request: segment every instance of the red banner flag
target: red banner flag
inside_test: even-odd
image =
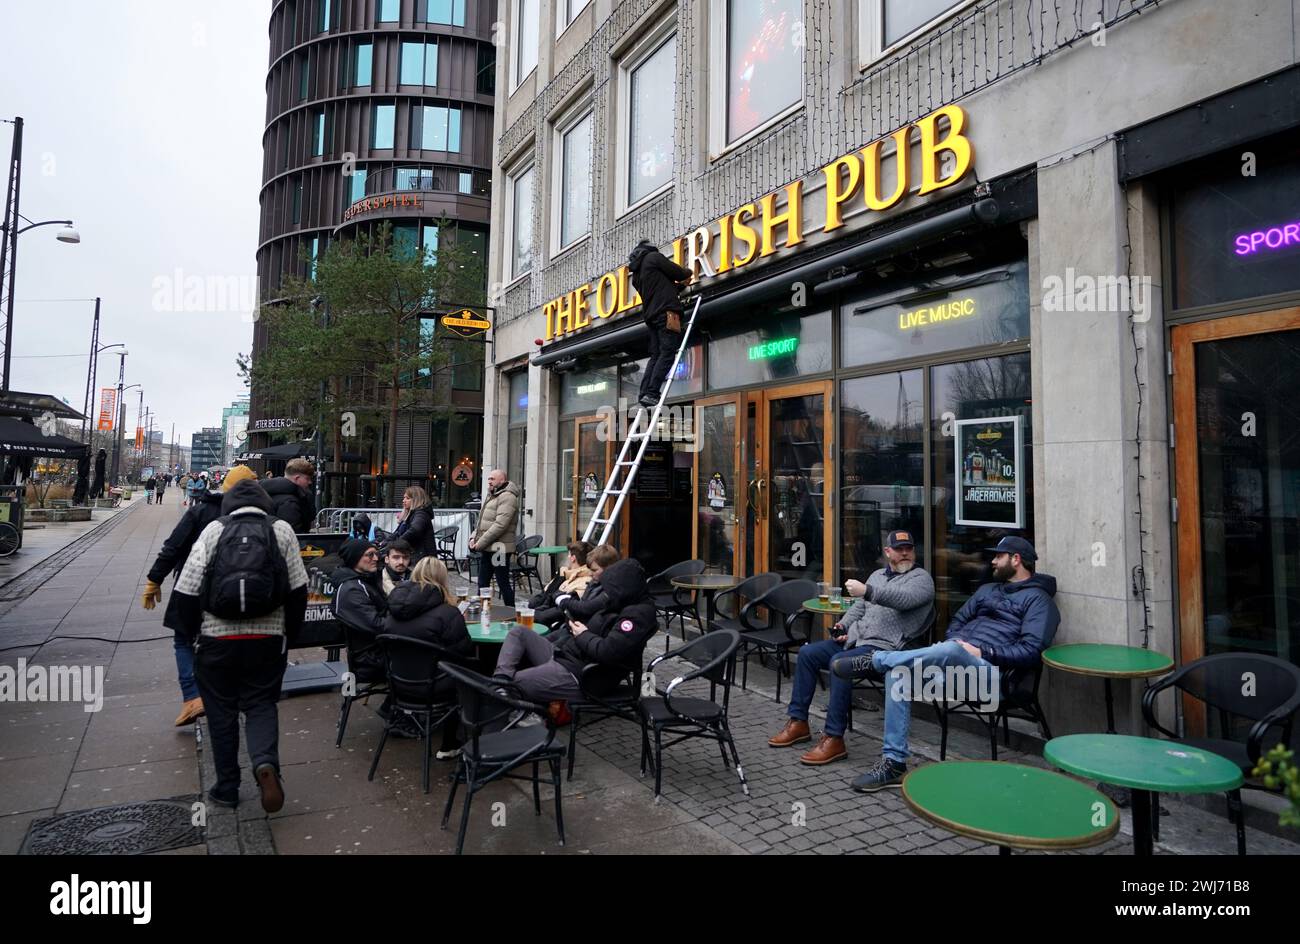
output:
[[[97,429],[101,431],[113,430],[114,426],[113,415],[115,411],[116,389],[111,387],[101,389],[101,402],[98,420]]]

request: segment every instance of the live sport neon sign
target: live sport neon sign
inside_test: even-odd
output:
[[[1238,234],[1233,241],[1235,254],[1239,256],[1255,255],[1263,251],[1273,251],[1300,244],[1300,221],[1295,221],[1264,229]]]

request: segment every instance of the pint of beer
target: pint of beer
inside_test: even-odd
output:
[[[518,607],[518,621],[527,629],[532,630],[534,626],[534,610],[525,606]]]

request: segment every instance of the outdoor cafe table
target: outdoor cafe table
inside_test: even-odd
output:
[[[556,545],[552,546],[540,546],[533,549],[534,555],[548,555],[550,558],[550,579],[553,579],[559,568],[555,560],[555,555],[566,553],[568,549],[566,545]]]
[[[1113,803],[1092,787],[1053,771],[1013,763],[994,761],[947,761],[919,766],[904,776],[902,794],[909,807],[924,819],[960,835],[999,845],[1001,854],[1009,856],[1011,849],[1062,850],[1093,846],[1109,840],[1118,831],[1119,815]]]
[[[802,602],[802,609],[815,614],[829,616],[835,619],[845,614],[852,605],[852,600],[844,599],[838,604],[831,602],[822,603],[819,598],[812,598]]]
[[[740,583],[740,578],[729,574],[698,574],[672,578],[670,583],[677,588],[701,592],[705,598],[705,621],[701,631],[707,632],[711,628],[714,615],[714,599],[717,593],[734,588]]]
[[[1173,668],[1173,660],[1168,656],[1151,650],[1122,645],[1085,643],[1053,646],[1042,652],[1042,663],[1055,669],[1079,675],[1104,678],[1107,722],[1107,733],[1115,735],[1113,695],[1111,680],[1118,678],[1143,678],[1166,674]]]
[[[1075,734],[1052,739],[1044,746],[1044,758],[1058,768],[1082,777],[1129,788],[1132,793],[1134,855],[1150,856],[1153,851],[1152,826],[1152,793],[1213,793],[1234,790],[1241,786],[1243,777],[1237,765],[1219,755],[1172,741],[1115,734]]]

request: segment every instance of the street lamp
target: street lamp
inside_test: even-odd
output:
[[[17,237],[27,230],[46,225],[62,225],[66,228],[58,234],[57,239],[65,243],[75,244],[80,242],[80,234],[74,229],[72,220],[49,220],[35,223],[20,213],[20,202],[23,118],[14,117],[14,131],[3,224],[0,230],[0,281],[5,281],[5,263],[8,256],[7,283],[8,298],[5,315],[3,373],[0,379],[0,392],[9,391],[13,315],[16,275]],[[20,227],[19,220],[27,222],[28,226]]]
[[[124,348],[119,353],[120,360],[119,373],[119,379],[117,387],[117,397],[114,409],[118,413],[116,434],[113,438],[113,447],[112,466],[110,478],[111,483],[116,486],[118,482],[119,459],[120,459],[122,427],[125,421],[124,408],[122,400],[125,389],[123,385],[124,377],[124,366],[125,358],[129,352]]]

